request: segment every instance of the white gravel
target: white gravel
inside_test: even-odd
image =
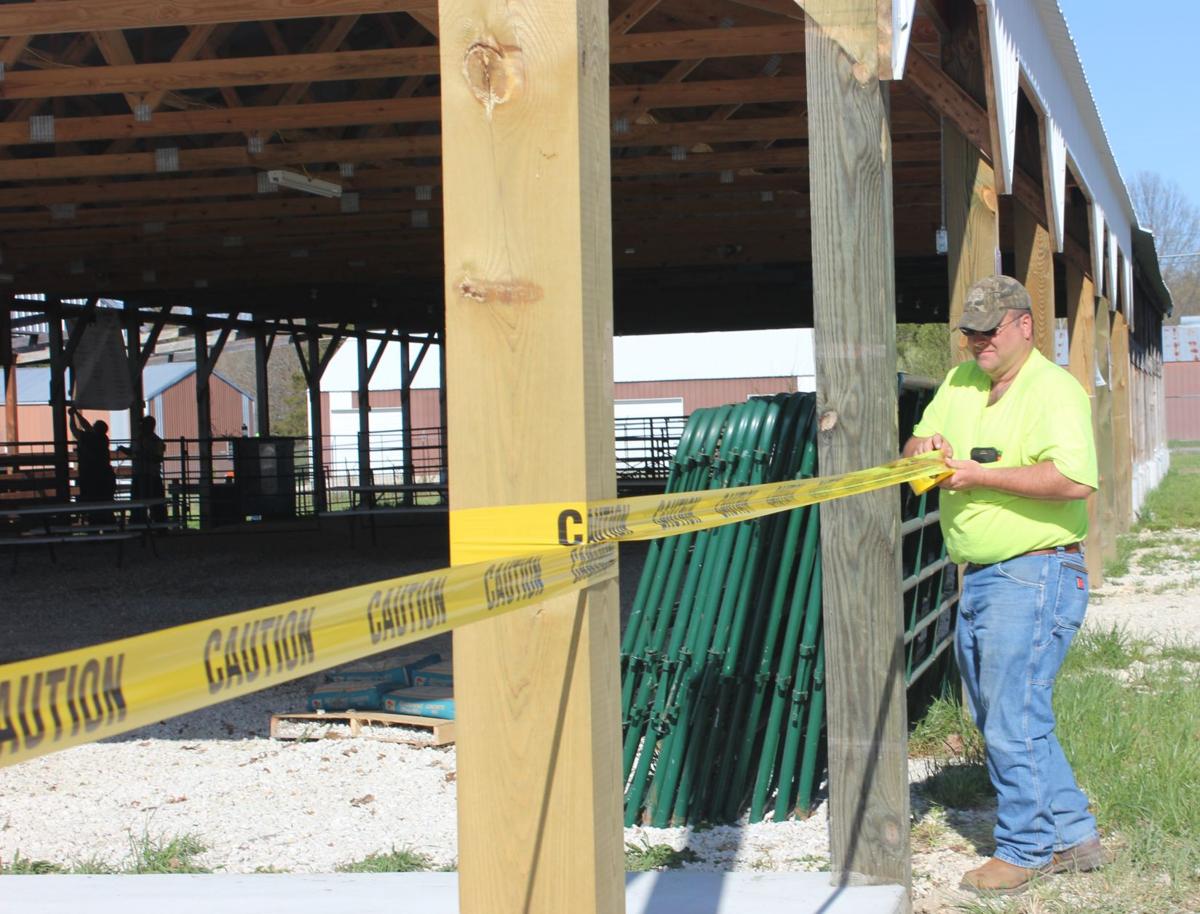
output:
[[[428,856],[436,867],[456,863],[455,749],[398,744],[371,731],[354,738],[284,741],[267,738],[271,712],[301,710],[317,676],[148,727],[129,735],[0,769],[0,860],[11,861],[15,855],[64,863],[100,861],[117,866],[128,864],[133,846],[143,841],[193,835],[208,849],[199,861],[221,871],[241,873],[267,869],[325,873],[374,853],[409,847]],[[823,802],[807,820],[702,829],[626,829],[626,842],[689,849],[697,856],[685,866],[722,870],[816,870],[828,867],[827,810]],[[163,580],[164,566],[147,557],[118,573],[98,560],[82,574],[23,567],[12,580],[21,600],[77,603],[69,591],[83,589],[125,621],[128,595],[154,592],[155,620],[126,621],[133,631],[205,616],[203,603],[163,615],[163,608],[187,603],[172,590],[204,592],[204,582],[186,579],[187,560],[167,555],[172,585]],[[1200,642],[1200,581],[1194,565],[1108,582],[1099,592],[1089,625],[1126,625],[1142,634]],[[958,839],[914,848],[915,895],[920,899],[939,886],[956,883],[959,873],[982,860],[991,826],[986,812],[957,815],[949,825]],[[260,605],[312,585],[294,563],[313,563],[307,551],[275,545],[240,572],[236,562],[196,561],[203,576],[219,565],[223,577],[253,588]],[[386,546],[364,558],[348,551],[321,556],[339,570],[323,589],[412,570],[412,553]],[[636,586],[636,561],[626,566],[625,584]],[[910,765],[913,781],[928,773],[923,761]],[[79,635],[82,644],[95,639],[91,620]],[[155,586],[137,584],[139,575],[160,577]],[[29,639],[38,647],[45,636],[40,627]],[[23,642],[16,655],[39,652]]]

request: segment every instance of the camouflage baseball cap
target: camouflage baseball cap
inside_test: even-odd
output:
[[[964,310],[958,325],[959,330],[988,331],[998,327],[1006,310],[1020,310],[1031,311],[1031,300],[1028,292],[1020,282],[1008,276],[998,275],[984,278],[974,283],[967,291],[964,302]]]

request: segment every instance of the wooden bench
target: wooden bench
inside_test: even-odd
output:
[[[351,542],[354,543],[357,518],[366,518],[370,528],[372,545],[376,545],[376,517],[391,515],[404,516],[444,513],[449,487],[443,482],[415,482],[408,483],[332,486],[326,489],[327,493],[335,491],[348,492],[350,499],[350,508],[324,511],[318,514],[318,524],[322,519],[341,518],[350,520]],[[414,496],[421,493],[429,493],[438,495],[440,505],[405,504],[376,504],[376,496],[397,495]]]
[[[101,542],[117,544],[117,564],[119,568],[123,563],[123,546],[125,541],[141,537],[143,533],[136,531],[122,530],[115,528],[97,528],[94,532],[80,526],[75,532],[51,533],[22,533],[15,535],[0,535],[0,548],[8,548],[12,550],[12,559],[11,572],[15,573],[20,547],[44,545],[48,547],[52,562],[58,561],[54,546],[72,543],[97,543]]]
[[[126,539],[141,538],[144,545],[150,544],[156,557],[157,550],[150,535],[158,522],[150,521],[149,509],[165,502],[165,498],[102,503],[84,502],[47,502],[19,507],[0,504],[0,546],[11,548],[13,553],[12,571],[15,572],[20,546],[45,545],[49,548],[52,561],[58,561],[54,546],[70,543],[97,542],[118,543],[118,568],[123,564],[123,546]],[[144,512],[143,518],[132,525],[127,518],[136,511]],[[87,524],[93,516],[102,519],[100,524]]]
[[[448,509],[442,505],[415,505],[411,506],[360,507],[319,512],[318,521],[329,519],[345,519],[350,521],[351,543],[355,542],[355,531],[358,519],[365,518],[370,529],[372,546],[376,544],[376,518],[386,516],[406,516],[444,514]]]

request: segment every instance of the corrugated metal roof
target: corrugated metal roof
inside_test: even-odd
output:
[[[1100,205],[1123,250],[1131,255],[1131,227],[1136,224],[1136,215],[1112,151],[1067,22],[1056,0],[987,0],[989,6],[993,6],[1014,40],[1023,73],[1038,103],[1058,125],[1066,142],[1074,169],[1086,187],[1089,197]]]
[[[176,385],[195,372],[196,366],[194,362],[164,362],[147,365],[143,372],[144,400],[150,400]],[[32,405],[49,403],[50,397],[50,368],[33,366],[18,368],[17,392],[19,404]],[[213,371],[214,375],[253,400],[255,396],[219,372]],[[3,396],[3,374],[0,372],[0,400]]]
[[[1072,167],[1091,201],[1099,207],[1111,234],[1129,262],[1137,261],[1146,275],[1158,273],[1157,256],[1152,246],[1137,243],[1142,228],[1112,148],[1068,23],[1056,0],[987,0],[1013,38],[1027,85],[1037,102],[1059,128],[1066,143]],[[1167,314],[1171,309],[1169,296],[1165,305],[1160,299],[1153,303]]]

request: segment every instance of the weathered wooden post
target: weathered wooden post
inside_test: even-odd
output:
[[[370,394],[371,366],[367,354],[366,328],[358,325],[355,329],[358,382],[357,484],[361,486],[371,485],[373,480],[371,462],[370,431]],[[362,505],[373,505],[373,496],[369,493],[363,493]],[[382,349],[387,344],[380,342],[378,347]]]
[[[497,0],[442,0],[439,4],[445,235],[446,364],[452,489],[451,560],[461,562],[454,539],[453,510],[509,503],[610,497],[616,493],[612,434],[612,317],[607,4],[593,0],[501,3]],[[464,914],[621,913],[624,903],[619,742],[618,619],[615,581],[456,631],[454,656],[458,725],[459,907]]]
[[[1031,297],[1035,347],[1049,360],[1055,361],[1055,307],[1054,264],[1050,232],[1034,213],[1030,212],[1020,200],[1013,198],[1014,224],[1015,277],[1025,285]]]
[[[1066,297],[1068,310],[1069,370],[1088,394],[1091,404],[1093,435],[1099,442],[1099,419],[1095,381],[1096,373],[1096,300],[1093,282],[1075,262],[1068,261],[1066,265]],[[1092,586],[1098,586],[1103,582],[1104,530],[1100,522],[1099,493],[1094,493],[1088,498],[1089,532],[1087,541],[1086,560]]]
[[[256,433],[262,437],[270,436],[269,367],[269,357],[275,341],[274,325],[269,336],[262,326],[255,330],[254,339],[256,410]]]
[[[1095,324],[1095,356],[1098,369],[1096,396],[1094,403],[1096,419],[1096,441],[1099,473],[1098,512],[1102,531],[1103,559],[1115,556],[1117,532],[1115,490],[1116,486],[1113,432],[1112,357],[1110,346],[1112,319],[1109,298],[1101,296],[1096,299]]]
[[[961,317],[966,291],[976,280],[999,273],[999,210],[994,169],[985,159],[973,140],[944,119],[942,147],[943,173],[943,196],[948,245],[949,326],[954,329]],[[951,35],[943,50],[944,68],[977,102],[986,107],[985,75],[979,65],[980,43],[980,17],[967,7],[957,7],[951,19]],[[956,362],[969,358],[960,332],[952,333],[952,358]]]
[[[1113,314],[1110,345],[1111,358],[1112,422],[1114,473],[1113,477],[1116,532],[1125,533],[1133,523],[1132,493],[1133,451],[1131,412],[1129,326],[1125,316],[1120,310]]]
[[[807,5],[805,45],[808,102],[816,368],[820,415],[819,460],[823,476],[859,469],[895,458],[898,442],[891,155],[886,85],[878,77],[878,29],[875,0],[811,0]],[[830,789],[831,863],[837,882],[911,884],[906,704],[899,557],[899,499],[894,488],[821,505],[821,536],[827,680]]]
[[[14,445],[10,450],[15,454],[18,450],[15,445],[19,438],[18,419],[18,387],[16,358],[11,345],[11,310],[14,299],[9,295],[0,296],[0,366],[4,373],[5,400],[4,409],[4,434],[0,439],[10,442]]]

